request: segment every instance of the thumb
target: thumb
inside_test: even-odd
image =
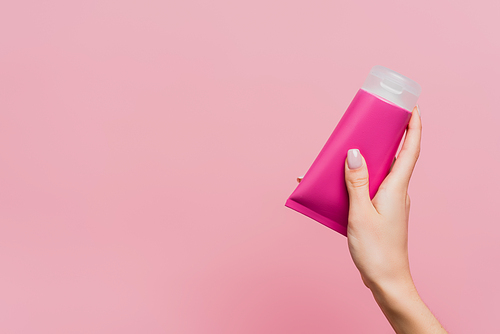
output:
[[[349,211],[350,215],[354,213],[361,214],[368,212],[373,208],[369,193],[369,176],[366,161],[358,149],[350,149],[347,154],[347,157],[345,163],[345,179],[347,188],[349,195]]]

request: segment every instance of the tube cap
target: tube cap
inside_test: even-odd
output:
[[[379,65],[372,67],[372,68],[362,87],[363,90],[383,98],[411,112],[415,105],[421,92],[421,88],[419,84],[412,80],[388,68]]]

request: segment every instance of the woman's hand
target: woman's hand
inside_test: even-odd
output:
[[[408,125],[405,140],[389,174],[381,184],[375,197],[371,200],[369,194],[369,175],[366,163],[358,149],[349,149],[345,163],[345,178],[349,196],[349,212],[347,233],[349,250],[364,283],[372,292],[379,306],[397,333],[447,333],[420,298],[411,278],[408,256],[408,225],[410,206],[408,187],[411,176],[420,153],[421,132],[422,128],[419,108],[415,107]]]
[[[374,198],[370,201],[369,190],[369,174],[365,160],[357,149],[349,149],[345,163],[345,179],[349,195],[348,242],[350,252],[354,262],[360,273],[365,285],[373,291],[381,286],[400,284],[407,284],[412,281],[410,271],[408,256],[408,225],[410,206],[410,198],[408,194],[408,186],[414,168],[420,153],[421,131],[421,120],[415,107],[408,125],[406,136],[401,150],[390,172],[380,186]]]

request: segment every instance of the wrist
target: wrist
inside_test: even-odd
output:
[[[383,281],[372,282],[369,287],[377,303],[382,307],[389,310],[393,309],[394,310],[400,309],[406,303],[410,301],[418,301],[420,298],[410,274],[409,273],[400,277]]]
[[[444,329],[421,299],[412,280],[410,274],[404,278],[383,281],[373,285],[370,288],[377,303],[397,334],[406,333],[423,333],[427,334],[432,333],[447,333]]]

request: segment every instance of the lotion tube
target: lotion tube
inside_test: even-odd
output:
[[[369,186],[370,199],[373,199],[380,185],[387,175],[407,126],[421,90],[420,86],[412,80],[400,74],[382,66],[374,66],[371,70],[362,87],[357,93],[326,143],[295,190],[287,200],[285,206],[297,211],[346,236],[347,232],[349,201],[344,172],[344,165],[348,150],[354,148],[359,149],[365,159],[368,168],[370,181]]]

